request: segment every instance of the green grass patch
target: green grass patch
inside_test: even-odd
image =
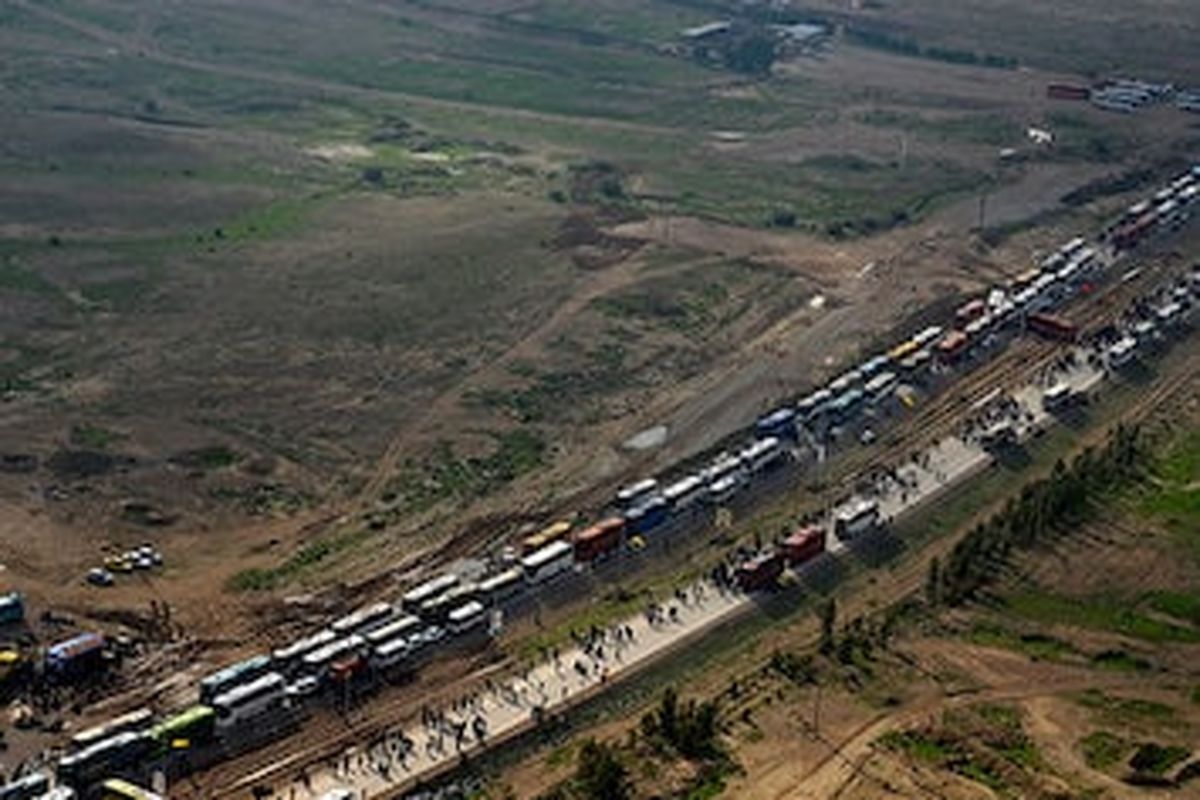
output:
[[[605,342],[584,354],[588,363],[580,368],[541,372],[532,367],[532,374],[525,376],[532,381],[528,386],[514,389],[483,389],[473,392],[469,398],[471,402],[484,407],[503,409],[522,423],[551,421],[562,422],[584,422],[593,415],[598,404],[606,394],[630,388],[637,383],[625,363],[626,351],[619,343]]]
[[[982,719],[1008,732],[1019,732],[1022,728],[1021,716],[1017,709],[1011,706],[987,703],[977,706],[973,709]]]
[[[522,428],[512,431],[490,434],[495,444],[491,453],[481,456],[462,457],[454,453],[449,442],[441,442],[430,457],[423,462],[410,462],[400,484],[394,489],[404,500],[405,507],[411,510],[426,509],[443,500],[454,498],[466,500],[487,495],[523,475],[544,465],[547,446],[539,434],[531,429]]]
[[[1172,532],[1180,546],[1188,553],[1196,563],[1200,565],[1200,427],[1190,431],[1177,440],[1154,465],[1151,474],[1135,504],[1138,512],[1162,522]],[[1200,597],[1193,596],[1187,603],[1200,605]],[[1180,618],[1192,620],[1199,618],[1189,613]],[[1179,602],[1167,601],[1178,609]]]
[[[1188,593],[1160,591],[1151,594],[1147,599],[1150,606],[1155,610],[1195,626],[1200,626],[1200,593]]]
[[[100,426],[86,423],[81,423],[72,427],[70,434],[70,440],[73,445],[87,449],[103,450],[122,437],[120,433]]]
[[[206,471],[228,468],[238,463],[242,457],[239,453],[224,445],[214,445],[185,451],[171,457],[171,462],[188,469],[194,469]]]
[[[100,304],[113,311],[126,312],[134,310],[152,294],[152,285],[145,280],[134,278],[128,278],[87,284],[80,288],[84,298],[90,302]]]
[[[299,578],[319,565],[327,562],[338,554],[356,547],[366,541],[370,534],[367,530],[359,530],[331,538],[319,540],[305,545],[286,561],[277,567],[263,568],[251,568],[240,571],[231,576],[227,584],[228,589],[235,592],[254,591],[269,591],[285,585]]]
[[[514,643],[513,651],[519,659],[543,658],[548,649],[564,645],[569,641],[573,630],[587,630],[593,627],[603,628],[630,617],[645,607],[654,594],[648,587],[634,593],[617,587],[578,613],[571,616],[570,620]]]
[[[1200,641],[1200,631],[1173,624],[1138,613],[1128,602],[1109,597],[1076,598],[1039,591],[1024,591],[1007,596],[1003,601],[1007,609],[1018,616],[1044,624],[1059,624],[1113,632],[1155,643]]]
[[[30,378],[31,372],[44,370],[49,367],[59,358],[59,354],[50,348],[20,340],[7,339],[0,342],[0,351],[7,357],[0,361],[0,392],[28,392],[37,389],[39,384]]]
[[[975,761],[966,761],[952,767],[953,771],[969,779],[981,784],[998,793],[1004,793],[1008,788],[1008,784],[1001,775],[989,766]]]
[[[1150,723],[1168,724],[1176,722],[1176,711],[1166,704],[1139,698],[1127,698],[1114,696],[1096,689],[1089,689],[1076,696],[1077,703],[1095,712],[1103,719],[1114,724],[1135,725]]]
[[[1130,742],[1114,733],[1103,730],[1092,733],[1080,740],[1079,747],[1088,766],[1097,770],[1107,770],[1121,761],[1132,746]]]
[[[1173,767],[1191,755],[1191,749],[1174,745],[1161,745],[1153,742],[1141,743],[1130,758],[1129,763],[1130,768],[1140,775],[1162,776]]]
[[[569,764],[575,759],[575,755],[578,748],[576,743],[572,742],[567,742],[554,748],[547,756],[545,760],[546,765],[551,768],[557,768],[565,766]]]
[[[1079,657],[1079,651],[1068,642],[1046,634],[1038,633],[1020,633],[991,622],[976,623],[967,634],[967,639],[973,643],[985,646],[1006,649],[1021,653],[1034,660],[1042,660],[1056,662],[1068,661]]]
[[[57,299],[63,297],[60,288],[36,271],[23,266],[10,257],[0,263],[0,291],[7,291],[28,293]]]
[[[1088,118],[1073,112],[1051,112],[1045,122],[1056,135],[1053,154],[1056,158],[1117,163],[1135,150],[1136,144],[1131,137],[1109,125],[1097,123]]]
[[[904,731],[891,731],[883,735],[879,740],[881,744],[893,750],[904,753],[916,759],[931,763],[939,763],[955,754],[956,750],[949,745],[921,731],[908,730]]]
[[[1123,672],[1140,672],[1149,671],[1153,666],[1148,660],[1134,655],[1122,649],[1108,649],[1093,655],[1090,660],[1093,665],[1104,669]]]
[[[1020,125],[1005,116],[993,113],[983,113],[935,117],[926,117],[914,113],[878,109],[861,113],[857,121],[876,127],[896,128],[935,139],[993,146],[1013,145],[1022,142],[1022,130]]]

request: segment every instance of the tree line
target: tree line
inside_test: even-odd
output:
[[[933,604],[958,605],[972,598],[999,573],[999,569],[1014,550],[1025,550],[1051,542],[1075,530],[1096,513],[1099,498],[1138,477],[1144,458],[1139,429],[1122,425],[1114,429],[1103,446],[1086,448],[1068,464],[1059,459],[1049,477],[1028,484],[996,514],[976,526],[952,550],[944,564],[936,558],[931,562],[926,583],[926,597]]]

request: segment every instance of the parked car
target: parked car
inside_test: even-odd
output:
[[[114,576],[109,570],[97,567],[90,570],[87,574],[86,579],[88,583],[95,586],[107,587],[114,585]]]
[[[118,556],[111,556],[105,559],[104,568],[114,573],[129,573],[133,571],[133,565],[130,560],[123,555]]]

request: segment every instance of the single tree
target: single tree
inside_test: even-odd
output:
[[[631,796],[631,790],[627,770],[609,746],[589,739],[580,748],[577,763],[576,782],[582,796],[588,800],[625,800]]]

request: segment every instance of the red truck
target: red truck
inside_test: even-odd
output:
[[[822,526],[812,525],[801,528],[785,539],[781,546],[781,551],[787,563],[794,566],[802,564],[815,558],[825,551],[826,545],[826,531]]]
[[[1111,241],[1116,249],[1125,250],[1135,247],[1153,228],[1157,220],[1156,214],[1150,213],[1142,216],[1120,228],[1112,234]]]
[[[756,556],[740,564],[735,571],[735,579],[738,586],[741,590],[748,592],[763,590],[772,587],[782,573],[784,565],[782,556],[778,553],[773,552]]]
[[[619,517],[613,517],[597,523],[588,528],[581,531],[574,536],[574,551],[576,560],[582,562],[591,562],[615,550],[619,547],[625,528],[625,521]]]
[[[981,299],[974,299],[960,307],[956,312],[956,320],[963,325],[983,315],[987,309],[986,303]]]
[[[1055,83],[1047,85],[1046,94],[1050,99],[1081,101],[1085,101],[1089,99],[1091,92],[1090,87],[1071,84]]]
[[[1028,315],[1026,322],[1027,329],[1045,338],[1058,341],[1073,342],[1077,340],[1079,332],[1077,325],[1061,317],[1039,312]]]
[[[968,337],[964,332],[957,330],[952,330],[943,337],[936,345],[937,354],[940,360],[946,363],[956,362],[965,352],[969,341]]]
[[[333,683],[340,686],[354,682],[363,676],[367,669],[367,661],[360,653],[354,653],[333,662],[329,669],[329,676]]]

